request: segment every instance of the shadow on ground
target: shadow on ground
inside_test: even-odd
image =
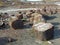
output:
[[[56,26],[60,25],[60,23],[56,22],[52,22],[53,25]]]
[[[5,27],[1,26],[0,29],[1,30],[6,30],[10,28],[10,26],[8,25],[3,26]]]
[[[60,38],[60,29],[56,30],[55,30],[54,34],[55,32],[54,36],[54,39]]]
[[[58,17],[54,16],[49,16],[45,15],[42,17],[46,20],[52,20]]]
[[[58,26],[60,25],[60,23],[56,22],[52,23],[54,26],[54,39],[60,38],[60,30]]]
[[[8,41],[8,37],[0,37],[0,45],[6,45],[7,43],[11,43],[9,42]],[[17,40],[12,38],[10,38],[14,41],[11,42],[15,42]]]

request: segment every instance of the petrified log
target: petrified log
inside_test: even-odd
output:
[[[18,19],[23,19],[23,14],[20,14],[18,17]]]
[[[12,24],[12,28],[15,29],[22,29],[23,27],[23,21],[21,20],[15,20],[17,21],[13,21]]]
[[[33,18],[33,24],[36,24],[40,22],[45,22],[43,19],[42,15],[37,13],[34,13],[32,14]]]
[[[37,24],[33,26],[34,28],[34,29],[36,40],[40,40],[44,41],[48,40],[53,39],[54,35],[54,26],[52,24],[48,23],[41,23]]]
[[[44,12],[44,9],[41,9],[40,12],[42,15],[46,15],[47,14],[45,10]]]
[[[11,16],[9,23],[10,28],[11,26],[13,21],[17,20],[18,18],[15,16]]]

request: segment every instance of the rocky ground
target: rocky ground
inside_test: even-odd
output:
[[[60,45],[60,29],[59,31],[60,27],[60,19],[59,21],[60,17],[60,14],[55,14],[51,16],[48,16],[50,17],[46,19],[48,23],[49,22],[52,23],[55,27],[54,31],[55,29],[54,38],[54,39],[49,41],[53,42],[53,44],[49,44],[44,42],[42,43],[37,43],[35,38],[34,33],[32,30],[33,29],[25,29],[15,30],[9,29],[5,30],[7,29],[3,30],[0,30],[0,45]],[[17,40],[12,42],[7,42],[7,38],[9,37],[15,39]]]
[[[0,30],[0,38],[2,38],[0,39],[0,45],[37,45],[37,43],[35,42],[35,38],[34,38],[33,34],[32,34],[33,32],[30,30],[27,29],[25,30],[25,29],[24,30]],[[9,43],[6,42],[7,40],[6,40],[7,37],[10,37],[17,40],[16,41]],[[4,39],[4,38],[6,38]],[[1,40],[2,39],[2,40]],[[5,41],[5,42],[4,42]]]

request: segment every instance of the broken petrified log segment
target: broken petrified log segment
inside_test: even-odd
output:
[[[11,16],[9,23],[10,28],[12,26],[12,22],[18,19],[16,16]]]
[[[41,9],[40,12],[42,15],[46,15],[47,13],[43,10],[45,9]]]
[[[33,24],[36,24],[40,22],[45,22],[45,21],[41,14],[35,13],[32,14],[33,18]]]
[[[44,41],[48,40],[53,39],[54,35],[54,26],[50,23],[40,23],[36,24],[33,26],[35,34],[36,40],[40,40]]]
[[[9,21],[10,28],[13,29],[19,29],[23,28],[23,22],[20,18],[19,20],[16,16],[13,16],[13,18],[12,16],[10,20],[12,21]]]
[[[18,19],[23,19],[23,14],[20,14],[18,17]]]
[[[50,9],[51,14],[56,14],[57,13],[57,9],[55,8],[51,8],[53,9]]]
[[[22,29],[24,24],[23,25],[23,21],[21,20],[16,20],[12,22],[12,28],[15,29]]]

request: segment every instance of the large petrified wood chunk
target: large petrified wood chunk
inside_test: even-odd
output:
[[[44,41],[48,40],[53,39],[54,35],[54,26],[50,23],[39,23],[33,26],[34,28],[35,36],[37,40],[40,40]]]

